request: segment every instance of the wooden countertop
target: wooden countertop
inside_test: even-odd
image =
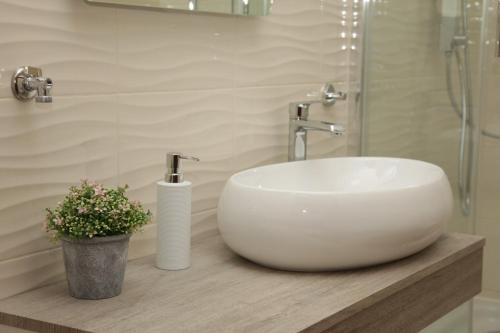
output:
[[[216,229],[215,221],[195,226],[193,233],[193,265],[189,270],[174,272],[161,271],[153,267],[154,257],[147,257],[129,262],[122,295],[111,299],[96,301],[77,300],[68,296],[65,281],[8,298],[0,301],[0,323],[41,332],[95,332],[116,333],[138,332],[142,333],[189,332],[392,332],[414,332],[426,326],[480,291],[483,239],[477,236],[457,234],[445,235],[436,243],[418,254],[399,261],[366,269],[327,273],[298,273],[273,270],[256,265],[235,255],[225,246]]]

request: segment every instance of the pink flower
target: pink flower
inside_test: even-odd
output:
[[[54,223],[59,226],[63,224],[63,223],[62,219],[58,216],[56,216],[54,220]]]
[[[124,211],[129,211],[130,209],[130,204],[126,203],[128,204],[120,204],[118,208]]]
[[[102,185],[98,184],[94,186],[94,192],[96,196],[101,196],[105,194],[106,192],[104,188],[103,189]]]
[[[87,212],[87,209],[84,207],[79,207],[78,209],[78,213],[81,214],[83,214]]]

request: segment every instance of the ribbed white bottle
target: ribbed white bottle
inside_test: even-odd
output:
[[[171,183],[160,180],[157,184],[157,241],[156,266],[161,269],[170,270],[180,270],[188,268],[190,264],[191,230],[191,184],[188,180],[180,183]]]

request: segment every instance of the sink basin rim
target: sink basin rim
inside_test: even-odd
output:
[[[237,186],[251,190],[293,194],[324,195],[368,194],[376,192],[381,193],[394,192],[419,188],[426,186],[431,185],[446,176],[445,172],[437,165],[423,161],[414,159],[389,157],[379,157],[373,156],[368,157],[361,156],[357,157],[339,157],[323,159],[287,162],[266,165],[248,169],[233,174],[228,181]],[[380,161],[398,163],[419,164],[431,170],[435,173],[434,177],[430,177],[425,181],[421,183],[391,187],[383,187],[383,186],[354,190],[339,190],[333,189],[317,190],[289,189],[279,188],[268,186],[258,186],[250,184],[244,182],[242,178],[251,173],[264,172],[274,169],[283,167],[287,168],[291,168],[297,165],[312,163],[323,163],[319,161],[344,162],[352,161],[361,162]]]

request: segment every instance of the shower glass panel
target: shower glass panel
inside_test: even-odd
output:
[[[472,213],[473,205],[472,186],[474,171],[477,106],[480,80],[481,36],[483,8],[481,1],[461,0],[386,0],[382,1],[365,1],[365,32],[363,82],[363,134],[362,155],[395,156],[423,160],[439,165],[445,170],[452,186],[455,200],[455,211],[449,227],[450,231],[473,232]]]
[[[362,89],[362,155],[373,156],[390,156],[424,160],[441,166],[447,174],[451,184],[455,201],[454,215],[448,227],[448,231],[474,233],[474,180],[477,143],[479,136],[478,126],[481,73],[483,17],[483,0],[364,0],[364,33]],[[438,323],[423,332],[471,332],[472,304],[468,302]]]

